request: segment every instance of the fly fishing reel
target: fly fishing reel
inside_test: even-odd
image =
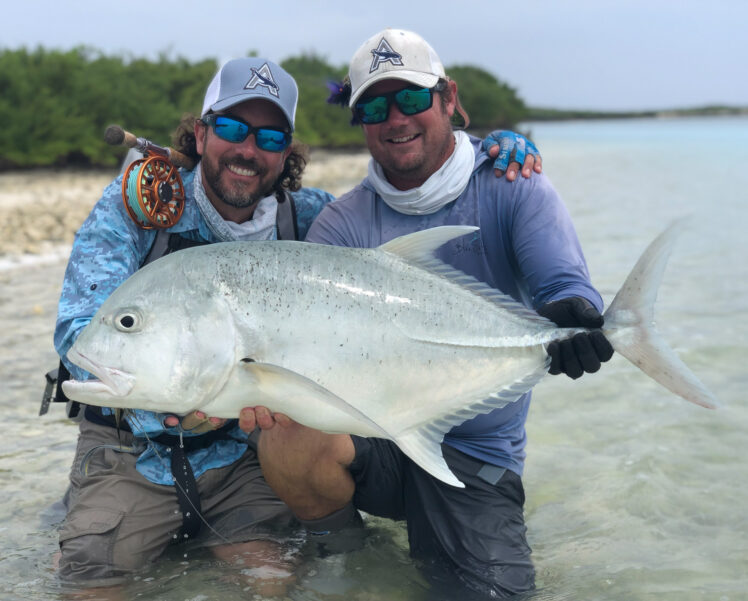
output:
[[[175,225],[181,217],[184,209],[185,197],[184,186],[177,167],[192,168],[195,164],[190,158],[168,147],[161,147],[143,138],[140,138],[116,125],[108,126],[105,135],[105,141],[112,145],[124,145],[137,150],[143,154],[144,158],[133,161],[124,172],[122,182],[122,196],[125,208],[132,219],[143,229],[164,229]]]
[[[122,196],[125,207],[131,218],[143,229],[161,229],[170,227],[176,224],[180,218],[184,209],[185,195],[184,186],[176,167],[165,156],[151,155],[130,164],[125,171],[122,182]]]

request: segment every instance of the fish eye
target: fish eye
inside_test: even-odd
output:
[[[124,312],[114,317],[114,324],[117,329],[123,332],[132,332],[139,324],[138,315],[132,312]]]

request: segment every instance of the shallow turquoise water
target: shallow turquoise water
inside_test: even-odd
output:
[[[690,405],[661,388],[617,356],[599,374],[576,381],[549,377],[538,387],[528,423],[530,440],[525,480],[529,535],[538,572],[538,600],[585,600],[732,601],[748,599],[748,413],[744,392],[748,386],[748,236],[748,119],[732,118],[688,119],[528,124],[544,156],[545,169],[566,201],[585,248],[594,281],[608,303],[647,243],[673,219],[691,213],[693,223],[676,246],[657,303],[657,324],[666,339],[724,404],[717,412]],[[55,263],[0,272],[0,402],[7,428],[0,440],[0,599],[63,599],[49,561],[56,547],[55,513],[47,510],[64,492],[77,432],[56,407],[43,419],[36,416],[44,371],[55,362],[51,341],[55,307],[64,265]],[[421,600],[431,597],[407,557],[403,529],[382,520],[370,520],[367,548],[344,559],[316,560],[305,564],[294,599]],[[202,601],[258,598],[236,569],[199,554],[166,558],[128,588],[128,598]]]
[[[530,126],[544,155],[546,170],[567,202],[582,239],[594,281],[609,303],[640,251],[669,221],[684,215],[692,215],[692,225],[675,248],[658,297],[656,323],[668,341],[723,403],[723,408],[713,413],[688,404],[663,390],[618,356],[599,375],[576,382],[548,377],[538,388],[528,425],[530,440],[526,476],[528,525],[542,584],[549,598],[723,600],[748,599],[748,465],[748,413],[744,392],[748,383],[748,264],[748,118],[687,119],[538,124]]]

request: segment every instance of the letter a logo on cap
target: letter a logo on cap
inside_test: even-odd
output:
[[[378,69],[381,64],[387,62],[397,66],[403,66],[402,57],[399,53],[395,52],[385,38],[382,38],[376,49],[371,50],[373,58],[369,73],[371,73]]]
[[[265,87],[274,96],[279,97],[279,87],[275,82],[267,62],[259,69],[251,67],[252,77],[245,86],[245,89],[253,89],[259,86]]]

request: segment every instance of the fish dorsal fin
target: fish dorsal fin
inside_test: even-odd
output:
[[[439,226],[398,237],[378,247],[378,249],[394,254],[411,263],[418,265],[433,258],[437,249],[451,240],[477,231],[479,228],[475,226]]]
[[[442,277],[490,301],[494,304],[516,315],[544,325],[554,326],[553,322],[541,316],[534,311],[528,308],[510,296],[463,272],[447,264],[435,257],[418,265],[419,267],[431,273]]]
[[[380,246],[377,250],[382,250],[398,256],[409,263],[458,285],[516,315],[544,325],[554,325],[550,321],[529,309],[511,297],[467,274],[443,262],[435,256],[436,250],[451,240],[477,231],[480,228],[473,226],[440,226],[398,237]]]

